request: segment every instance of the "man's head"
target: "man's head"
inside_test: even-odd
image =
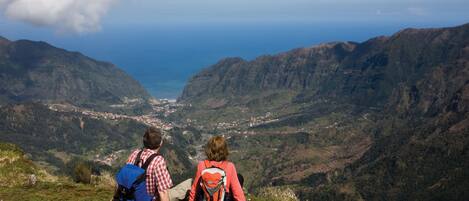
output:
[[[157,149],[161,146],[162,142],[162,133],[160,129],[153,127],[149,127],[145,132],[145,133],[143,137],[143,143],[145,148],[148,149]]]

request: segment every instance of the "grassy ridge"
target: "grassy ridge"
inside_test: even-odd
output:
[[[96,187],[89,185],[66,183],[48,183],[50,182],[42,183],[42,182],[37,185],[33,187],[27,187],[21,186],[5,188],[0,188],[0,200],[7,201],[16,201],[20,200],[29,201],[40,201],[47,200],[49,201],[62,200],[93,201],[110,200],[113,192],[112,188],[102,187]]]
[[[85,200],[89,201],[96,200],[108,200],[111,198],[113,191],[111,185],[94,186],[92,185],[76,184],[65,178],[58,178],[47,173],[26,157],[24,152],[17,146],[13,144],[5,143],[0,142],[0,200],[6,201],[29,200]],[[35,174],[37,178],[37,183],[34,185],[30,185],[28,181],[30,175]]]
[[[3,187],[15,186],[22,185],[26,183],[29,175],[34,174],[42,177],[43,176],[32,162],[24,157],[24,153],[21,149],[14,145],[5,143],[0,143],[0,186]]]

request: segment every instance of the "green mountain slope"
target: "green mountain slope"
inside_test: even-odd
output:
[[[467,182],[468,154],[469,57],[469,24],[456,27],[435,29],[406,29],[388,37],[377,37],[361,43],[346,42],[325,44],[313,47],[298,49],[272,56],[263,56],[249,62],[239,59],[225,59],[194,76],[187,85],[179,101],[192,105],[177,115],[181,119],[189,119],[210,132],[228,134],[233,152],[232,159],[239,165],[239,169],[251,178],[247,183],[254,189],[268,184],[276,186],[293,186],[301,199],[326,200],[465,200],[469,186]]]
[[[85,56],[77,52],[71,52],[58,48],[52,46],[44,42],[37,42],[25,40],[11,41],[4,39],[0,40],[0,104],[28,102],[67,102],[79,106],[98,109],[117,110],[109,105],[128,104],[144,108],[144,104],[150,97],[146,91],[139,83],[112,64],[98,61]]]

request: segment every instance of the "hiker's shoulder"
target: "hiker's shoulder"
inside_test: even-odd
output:
[[[230,168],[234,167],[234,163],[230,161],[224,161],[224,162],[226,165],[226,167]]]
[[[142,155],[144,155],[144,157],[147,161],[151,156],[153,158],[151,163],[165,163],[165,160],[163,156],[157,151],[149,149],[144,149],[144,151]]]
[[[155,156],[152,162],[155,163],[164,163],[165,164],[166,163],[165,158],[161,155],[159,154]]]
[[[204,167],[205,167],[205,165],[204,161],[198,161],[197,167],[200,169]]]
[[[132,150],[130,155],[136,155],[142,150],[140,149],[136,149]]]
[[[131,152],[128,158],[128,162],[131,160],[135,160],[137,156],[140,151],[139,149],[136,149],[132,151]]]
[[[232,168],[234,167],[234,163],[233,163],[229,161],[223,161],[222,163],[218,162],[215,162],[219,164],[217,165],[224,164],[225,167],[228,168]],[[205,160],[200,161],[198,162],[198,166],[197,166],[200,170],[202,167],[202,169],[206,167]],[[213,161],[209,161],[210,165],[211,164],[215,163]]]
[[[227,171],[236,171],[235,164],[233,162],[227,161],[226,162],[226,167]]]

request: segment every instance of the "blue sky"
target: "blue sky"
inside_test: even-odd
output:
[[[150,23],[192,22],[252,22],[256,21],[260,22],[299,21],[303,22],[332,21],[347,21],[351,22],[364,21],[403,21],[445,20],[465,18],[469,17],[469,1],[464,0],[354,0],[132,0],[119,2],[115,5],[115,9],[110,14],[111,23],[139,23],[143,24]]]
[[[397,0],[393,1],[375,0],[232,0],[0,0],[0,35],[13,40],[23,39],[40,40],[68,50],[77,51],[94,58],[114,63],[139,81],[157,98],[176,98],[181,92],[186,81],[197,72],[225,57],[239,56],[249,60],[265,54],[274,54],[295,48],[308,46],[331,41],[355,41],[360,42],[379,35],[390,35],[404,28],[441,27],[454,26],[469,22],[469,1],[457,0],[436,1],[432,0]]]
[[[453,22],[469,20],[469,1],[465,0],[318,0],[0,0],[1,21],[2,29],[8,28],[13,29],[23,23],[31,24],[36,27],[47,27],[61,33],[77,33],[97,32],[112,26],[126,26],[130,27],[151,26],[157,24],[168,24],[249,23],[280,23],[285,22],[289,23],[320,22],[379,23],[402,22]],[[9,21],[8,27],[5,21]]]

